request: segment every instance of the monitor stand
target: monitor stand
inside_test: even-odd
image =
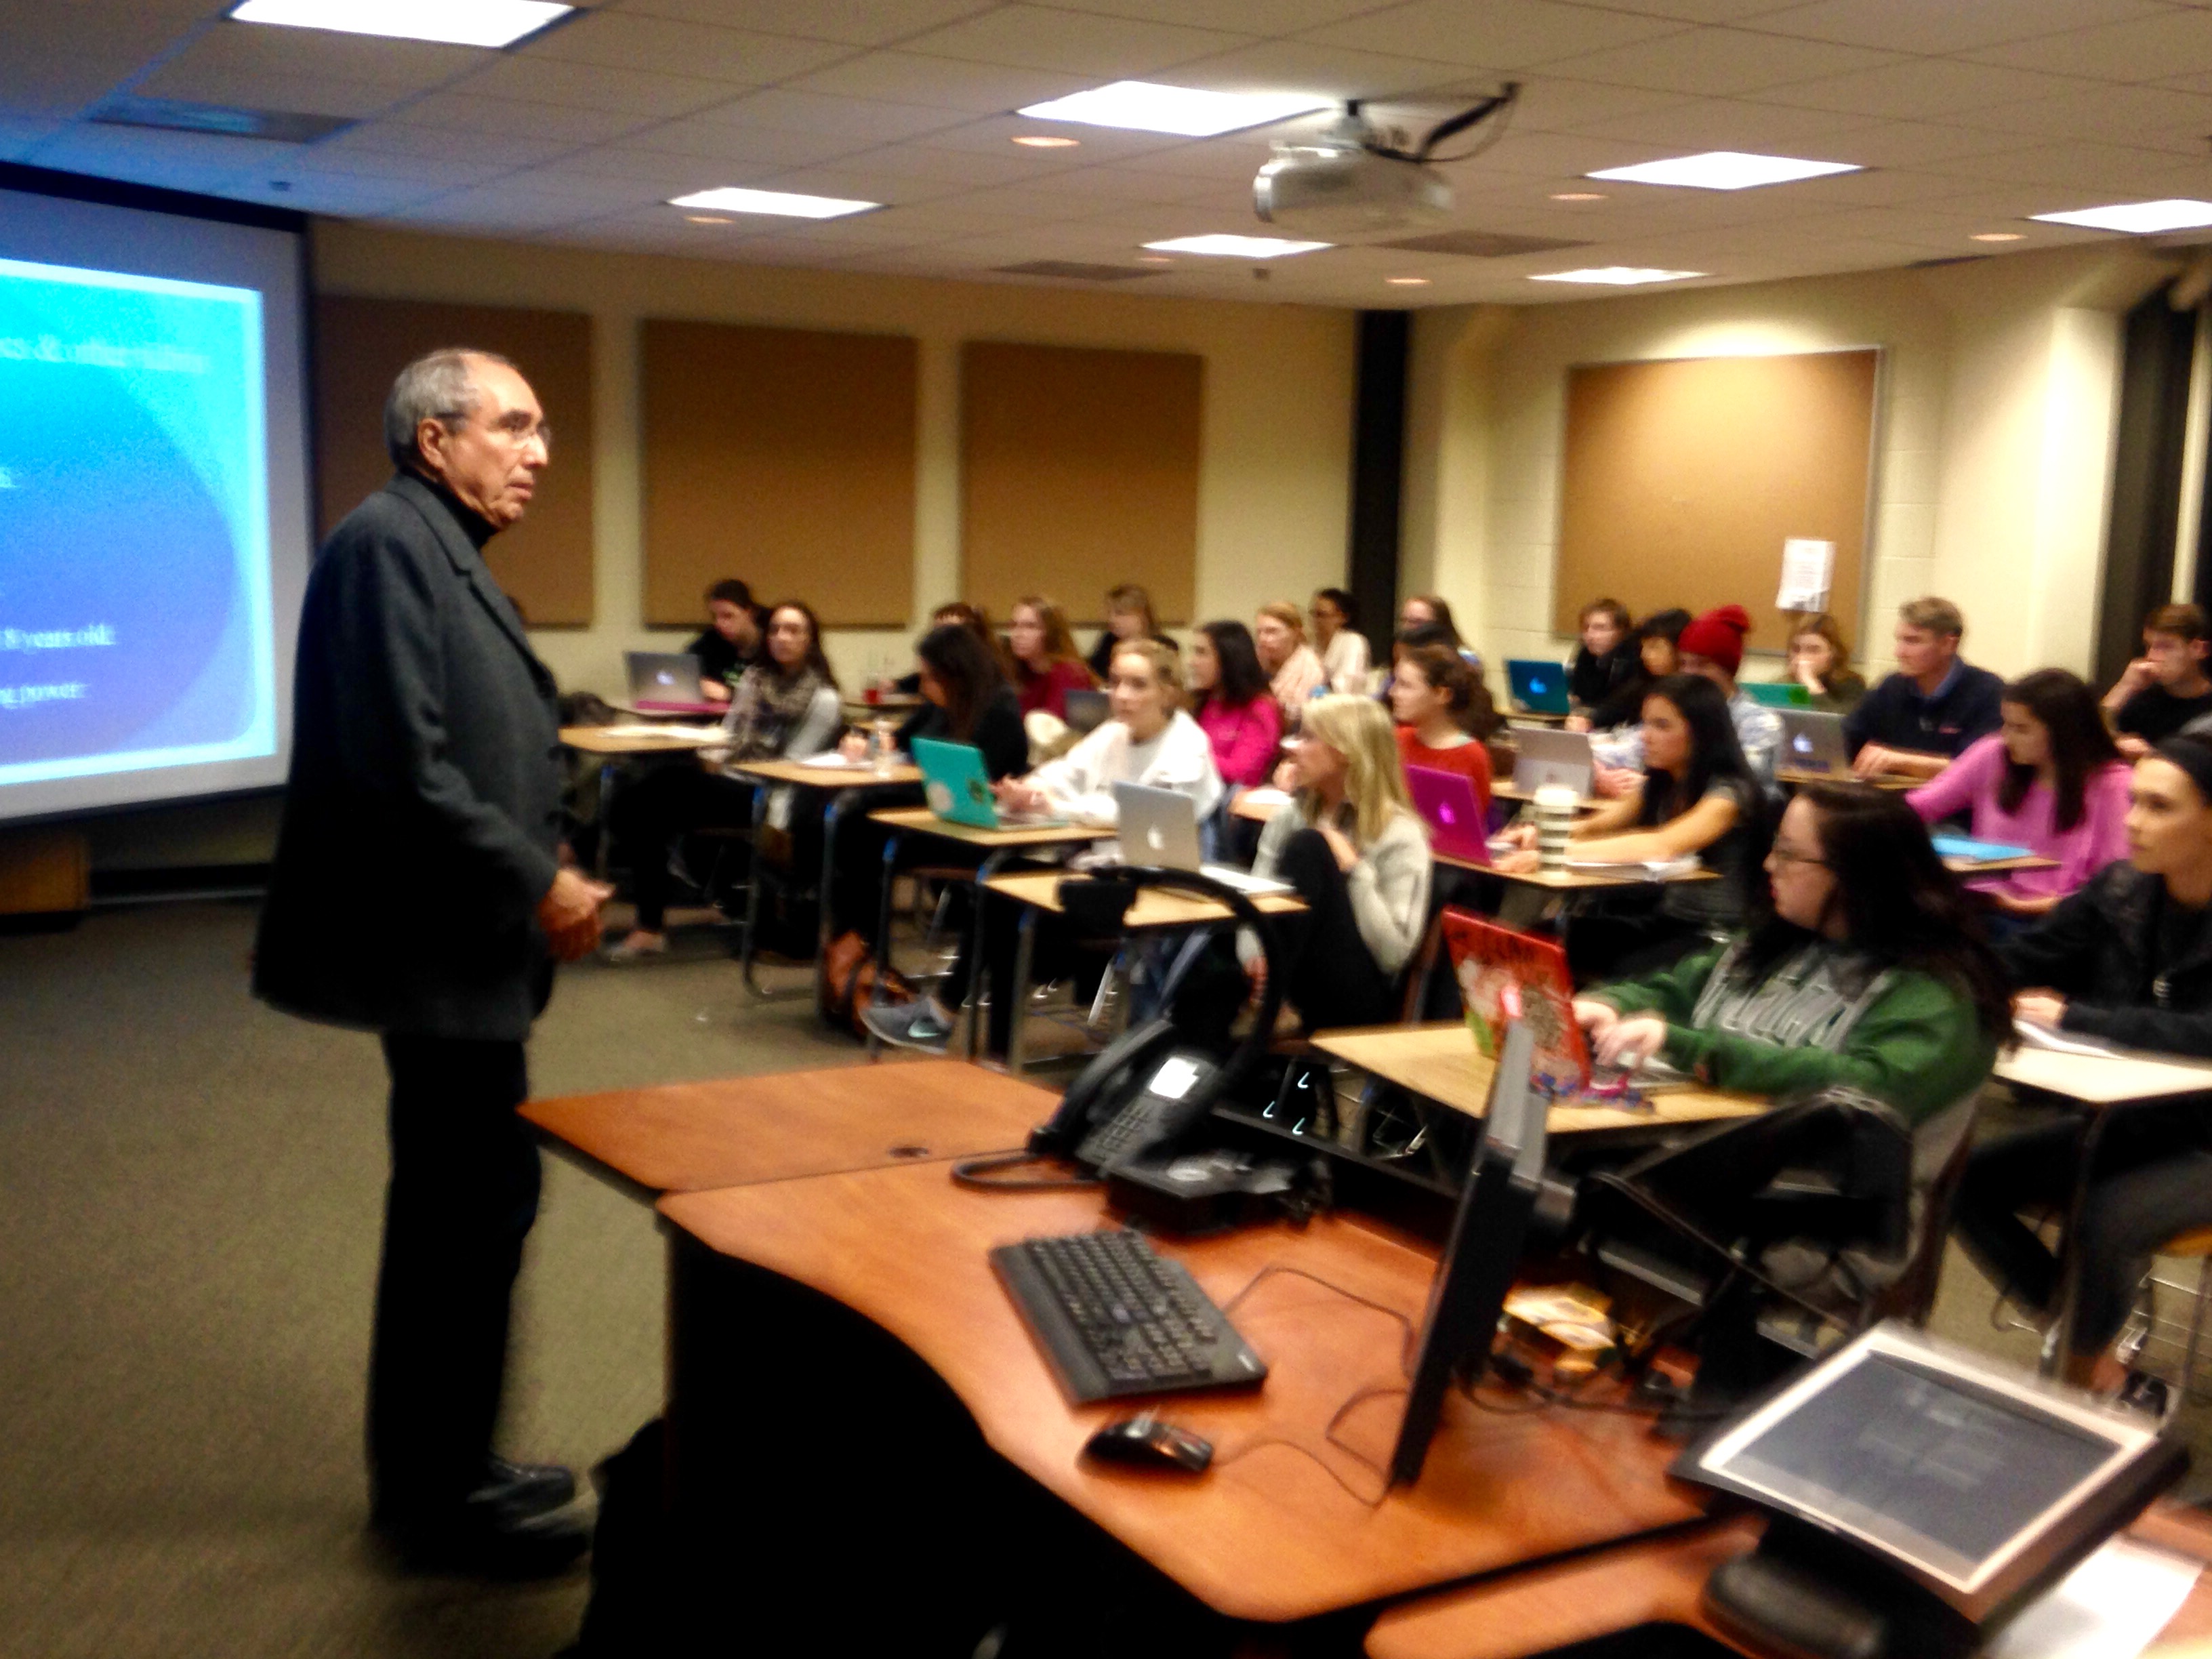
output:
[[[1703,1594],[1705,1610],[1729,1634],[1787,1659],[1965,1659],[1978,1649],[1982,1635],[1975,1625],[1924,1588],[1856,1546],[1802,1522],[1776,1516],[1758,1548],[1714,1570]]]

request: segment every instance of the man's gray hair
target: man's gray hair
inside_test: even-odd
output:
[[[422,459],[418,442],[419,424],[424,418],[457,423],[473,415],[481,400],[472,378],[472,364],[480,362],[513,368],[507,358],[477,349],[447,347],[425,354],[404,368],[396,379],[384,408],[384,428],[387,450],[396,467],[412,471]]]

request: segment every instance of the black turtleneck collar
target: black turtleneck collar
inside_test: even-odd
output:
[[[473,546],[480,552],[500,528],[462,501],[441,482],[426,473],[410,471],[410,474],[426,487],[450,512]]]

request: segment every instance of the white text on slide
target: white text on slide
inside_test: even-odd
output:
[[[0,684],[0,711],[13,711],[50,702],[81,700],[86,696],[89,687],[82,681],[52,684],[7,686]]]
[[[204,374],[211,366],[206,356],[166,345],[138,346],[117,345],[97,338],[68,342],[49,334],[35,337],[0,336],[0,361],[98,368],[139,372]]]
[[[0,627],[0,652],[32,652],[76,648],[112,647],[116,642],[115,631],[112,624],[98,623],[76,629],[29,630]]]

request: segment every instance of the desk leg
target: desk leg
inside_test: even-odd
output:
[[[817,1016],[826,1022],[830,1019],[830,988],[827,980],[826,964],[832,920],[830,899],[834,875],[836,827],[848,805],[862,796],[860,789],[843,789],[832,795],[825,809],[822,826],[822,866],[817,897],[817,951],[814,963],[814,988]]]
[[[983,911],[988,899],[987,884],[1014,854],[1012,849],[1001,848],[988,854],[980,864],[974,878],[969,935],[966,943],[969,980],[963,1006],[967,1012],[966,1057],[972,1064],[981,1058],[983,1048],[983,1000],[987,981],[985,978]]]
[[[2059,1285],[2051,1328],[2046,1331],[2039,1359],[2039,1370],[2045,1377],[2062,1377],[2071,1351],[2071,1333],[2081,1297],[2082,1254],[2079,1247],[2081,1224],[2093,1170],[2100,1148],[2105,1126],[2113,1114],[2125,1107],[2109,1105],[2093,1110],[2083,1129],[2077,1151],[2075,1176],[2060,1243]]]
[[[871,1007],[882,1004],[884,986],[891,963],[891,921],[896,861],[903,836],[895,830],[887,836],[883,852],[877,945],[878,970],[869,999]],[[871,1062],[879,1058],[881,1043],[871,1028],[865,1042]]]
[[[1008,1038],[1005,1067],[1009,1077],[1021,1077],[1024,1063],[1023,1053],[1026,1003],[1033,963],[1035,934],[1039,912],[1036,906],[1025,905],[1020,920],[1008,1018]]]
[[[593,863],[595,878],[603,883],[607,880],[610,860],[611,831],[609,826],[609,810],[615,787],[617,766],[614,758],[603,757],[599,770],[599,782],[595,814],[597,834]]]
[[[766,786],[756,785],[752,823],[753,835],[743,933],[740,944],[740,976],[744,988],[756,999],[765,1000],[769,994],[758,985],[756,976],[756,960],[762,886],[761,842],[767,816],[769,792]]]

